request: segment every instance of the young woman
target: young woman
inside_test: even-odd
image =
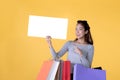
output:
[[[60,50],[57,52],[55,52],[54,48],[53,48],[51,40],[51,36],[46,36],[46,39],[50,49],[51,53],[54,59],[55,58],[59,58],[62,57],[68,50],[67,60],[71,61],[72,66],[71,69],[71,77],[72,79],[73,72],[73,68],[74,64],[81,64],[87,67],[91,67],[92,62],[94,53],[94,49],[93,42],[90,30],[90,27],[86,20],[78,20],[76,26],[75,31],[76,35],[76,39],[74,40],[68,40],[61,49],[62,50]]]

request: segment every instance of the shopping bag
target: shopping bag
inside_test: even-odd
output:
[[[46,80],[50,70],[53,63],[53,60],[48,60],[50,61],[44,61],[41,68],[39,73],[37,77],[37,80]]]
[[[60,75],[59,80],[62,80],[63,70],[63,62],[65,62],[61,60],[60,63],[60,73],[59,77]]]
[[[62,71],[63,67],[62,69],[63,62],[64,61],[60,60],[59,69],[58,67],[57,73],[55,79],[56,80],[62,80]]]
[[[70,71],[71,65],[70,61],[63,61],[63,65],[62,74],[62,80],[70,80]]]
[[[101,70],[97,69],[88,68],[80,64],[76,64],[75,63],[74,68],[73,80],[106,80],[106,71],[105,70]]]
[[[59,67],[60,62],[58,61],[53,61],[53,62],[52,66],[48,75],[47,80],[55,80],[56,75]]]
[[[51,60],[47,61],[44,61],[39,73],[37,77],[37,80],[54,80],[59,66],[59,61]]]

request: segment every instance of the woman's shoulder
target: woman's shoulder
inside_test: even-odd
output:
[[[67,40],[65,44],[68,44],[66,45],[71,44],[72,40],[68,40],[68,42]]]
[[[90,49],[94,49],[94,45],[93,44],[89,44],[88,48]]]
[[[70,44],[74,42],[73,40],[68,40],[66,43]]]
[[[94,48],[94,45],[92,44],[88,44],[90,43],[83,45],[79,44],[77,45],[83,46],[88,46],[90,48]],[[72,44],[70,43],[75,44],[76,44],[76,45],[78,44],[73,41],[75,40],[69,40],[65,43],[68,44]]]
[[[73,40],[69,40],[66,42],[70,43],[74,41]]]
[[[79,44],[77,43],[73,40],[68,40],[67,43],[71,43],[81,45],[93,47],[93,45],[88,43],[89,44]]]

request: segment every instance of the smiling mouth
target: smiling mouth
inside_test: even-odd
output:
[[[79,36],[81,35],[76,35]]]

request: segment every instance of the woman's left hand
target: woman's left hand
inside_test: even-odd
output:
[[[82,51],[76,46],[74,46],[74,51],[82,56]]]

